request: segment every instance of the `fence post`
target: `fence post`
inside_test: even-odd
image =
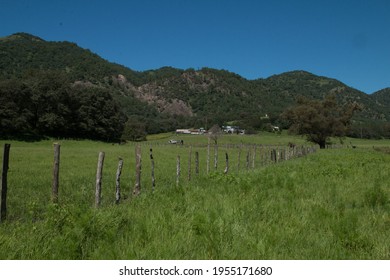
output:
[[[271,152],[271,161],[275,163],[277,162],[277,154],[276,149],[272,149]]]
[[[60,154],[60,144],[56,143],[54,143],[54,156],[53,171],[52,190],[52,202],[54,203],[58,203],[58,199],[59,181],[59,174]]]
[[[1,190],[1,195],[0,222],[4,222],[6,220],[7,212],[7,204],[6,206],[7,198],[7,177],[9,166],[9,159],[10,145],[12,144],[4,144],[3,161],[2,171]]]
[[[117,167],[116,178],[116,192],[115,199],[116,197],[115,203],[118,204],[119,204],[121,196],[120,189],[120,178],[122,170],[123,164],[123,159],[119,157],[118,168]]]
[[[151,169],[152,185],[152,192],[154,192],[155,188],[155,182],[154,167],[154,160],[152,150],[152,148],[150,148],[150,155],[151,165]]]
[[[177,156],[176,172],[176,183],[177,187],[179,185],[180,177],[180,155]]]
[[[249,170],[249,167],[250,163],[249,165],[250,159],[250,150],[248,149],[246,157],[246,169]]]
[[[189,154],[188,169],[188,181],[192,180],[191,179],[191,169],[192,153],[192,146],[190,146],[189,150]]]
[[[279,159],[280,161],[284,161],[285,159],[285,149],[280,149],[279,155],[280,153]]]
[[[214,145],[214,169],[217,170],[218,164],[218,145]]]
[[[105,153],[103,152],[99,152],[98,163],[97,167],[96,180],[95,199],[95,206],[97,209],[100,205],[101,201],[101,196],[102,180],[102,176],[104,161]]]
[[[228,153],[226,152],[225,154],[226,164],[224,172],[224,174],[227,174],[228,172],[229,166],[229,162]]]
[[[133,196],[137,196],[140,194],[141,190],[141,170],[142,168],[141,163],[142,165],[141,158],[141,146],[139,145],[137,145],[135,149],[136,157],[136,175],[135,186],[133,192]]]
[[[209,174],[210,170],[210,138],[208,138],[207,152],[207,156],[206,169],[207,174]]]
[[[256,168],[255,167],[256,155],[257,147],[255,144],[253,148],[252,164],[252,169]]]

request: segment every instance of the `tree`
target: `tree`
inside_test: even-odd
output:
[[[122,135],[121,140],[124,141],[130,140],[131,141],[145,141],[146,139],[146,133],[145,124],[135,118],[130,118],[125,124]]]
[[[285,111],[281,116],[291,124],[289,130],[300,135],[305,135],[308,141],[318,144],[322,150],[328,142],[330,137],[344,137],[348,131],[351,119],[354,112],[361,109],[361,105],[357,104],[356,102],[347,104],[343,106],[338,105],[336,99],[335,95],[327,95],[324,100],[315,100],[302,97],[299,98],[296,106]]]
[[[216,124],[209,129],[209,131],[208,138],[209,136],[210,140],[213,140],[215,145],[217,145],[218,140],[221,135],[222,135],[222,131],[220,127]]]

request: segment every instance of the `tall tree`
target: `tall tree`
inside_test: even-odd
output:
[[[126,140],[135,141],[145,141],[147,133],[146,134],[145,124],[135,118],[132,118],[128,119],[124,126],[123,132],[121,138],[122,141],[128,141]]]
[[[209,136],[210,140],[213,140],[215,145],[219,144],[218,143],[218,140],[222,134],[222,129],[218,126],[220,125],[214,124],[209,130],[208,138]]]
[[[291,124],[289,130],[300,135],[305,135],[308,141],[318,144],[321,149],[325,148],[331,137],[344,137],[348,131],[351,119],[355,111],[361,110],[361,106],[355,102],[346,104],[342,106],[338,105],[335,95],[328,95],[322,100],[315,100],[302,97],[299,98],[296,106],[286,110],[281,116]]]

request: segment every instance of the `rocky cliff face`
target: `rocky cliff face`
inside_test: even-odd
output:
[[[170,98],[168,97],[176,94],[170,93],[168,89],[163,85],[159,85],[155,82],[144,84],[140,86],[136,86],[130,83],[123,75],[119,74],[118,76],[113,78],[116,82],[119,85],[125,90],[133,94],[137,98],[148,103],[148,104],[156,107],[159,112],[163,113],[167,113],[172,115],[193,116],[194,114],[190,105],[188,105],[185,101],[175,98]]]

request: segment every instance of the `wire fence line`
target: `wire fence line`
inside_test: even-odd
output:
[[[292,144],[282,146],[278,145],[248,144],[224,144],[220,145],[204,144],[176,144],[177,148],[170,154],[171,160],[159,159],[164,164],[170,164],[175,163],[175,167],[171,168],[176,172],[169,176],[172,180],[171,185],[181,186],[185,186],[187,182],[193,181],[200,176],[207,176],[211,173],[215,173],[228,174],[254,170],[266,166],[304,156],[316,152],[317,148],[313,146],[296,145]],[[155,163],[158,163],[153,154],[154,150],[163,149],[167,146],[172,147],[172,144],[158,143],[134,143],[135,170],[134,187],[131,192],[130,196],[135,197],[140,195],[143,189],[141,178],[150,176],[150,180],[153,193],[156,188],[163,188],[166,181],[160,185],[158,176],[155,171]],[[11,145],[5,143],[4,148],[2,165],[0,222],[4,222],[7,217],[7,192],[8,188],[7,175],[9,163],[9,157]],[[61,203],[58,193],[60,186],[59,174],[61,169],[60,150],[61,145],[57,143],[53,143],[53,161],[51,199],[51,203],[56,204]],[[95,208],[101,207],[101,196],[103,185],[103,172],[105,152],[100,150],[98,158],[96,175],[95,194]],[[123,196],[121,193],[121,176],[123,163],[125,159],[121,157],[118,160],[118,167],[116,172],[115,185],[113,192],[113,202],[119,204]],[[143,165],[143,161],[148,162],[146,171]],[[146,147],[149,154],[149,160],[145,155]],[[142,150],[144,150],[144,159],[142,156]],[[206,166],[201,166],[206,162]]]

